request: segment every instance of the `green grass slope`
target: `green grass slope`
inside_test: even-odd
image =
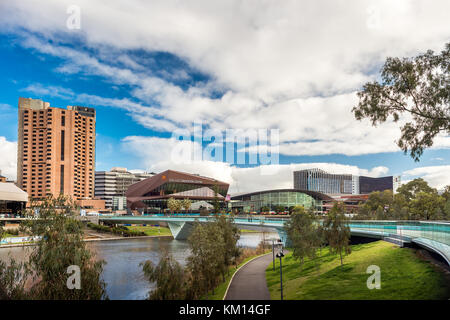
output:
[[[330,254],[327,248],[323,249],[320,257],[316,261],[306,260],[301,268],[299,261],[293,259],[291,253],[287,254],[283,260],[283,287],[284,299],[301,300],[311,300],[315,299],[330,300],[345,300],[350,299],[361,300],[376,300],[381,299],[392,300],[415,299],[450,299],[450,286],[448,278],[429,263],[419,258],[412,249],[400,248],[392,244],[383,241],[371,242],[373,243],[352,245],[352,253],[344,258],[344,265],[341,267],[339,256]],[[279,266],[273,272],[271,263],[266,270],[266,278],[272,299],[280,299]],[[376,265],[380,267],[381,273],[381,289],[368,289],[366,284],[369,276],[366,272],[369,265]]]

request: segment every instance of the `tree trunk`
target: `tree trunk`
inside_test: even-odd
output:
[[[342,253],[340,250],[340,254],[341,266],[343,265]]]

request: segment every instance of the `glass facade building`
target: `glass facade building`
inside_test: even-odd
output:
[[[309,169],[297,171],[294,172],[294,188],[297,189],[313,191],[331,195],[344,194],[367,194],[375,191],[394,190],[395,192],[394,183],[396,180],[400,181],[398,177],[395,178],[391,176],[375,178],[348,174],[335,174],[329,173],[317,168]]]
[[[393,180],[394,182],[393,176],[375,178],[363,176],[359,176],[359,186],[360,194],[367,194],[376,191],[393,190]]]
[[[142,209],[143,212],[159,212],[167,209],[167,202],[169,198],[180,199],[189,199],[193,202],[200,201],[205,201],[212,204],[216,199],[223,203],[228,192],[229,184],[210,178],[198,175],[168,170],[130,186],[126,194],[127,198],[127,207],[131,209]]]
[[[231,206],[233,211],[237,211],[241,213],[256,212],[261,212],[263,207],[268,207],[271,211],[278,207],[284,207],[286,211],[291,207],[300,205],[308,209],[312,207],[318,211],[322,211],[322,205],[324,200],[328,200],[332,198],[320,193],[302,190],[290,189],[282,189],[280,190],[270,190],[238,195],[231,197]]]
[[[334,174],[328,173],[320,169],[314,168],[316,169],[311,169],[296,171],[294,173],[294,188],[297,189],[313,191],[319,192],[327,194],[353,194],[353,180],[351,174]]]

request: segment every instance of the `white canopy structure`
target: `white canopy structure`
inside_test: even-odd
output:
[[[28,200],[28,194],[24,191],[17,187],[15,184],[6,182],[4,183],[0,183],[0,201],[6,201],[27,202]]]
[[[208,209],[212,209],[213,207],[214,206],[205,201],[198,201],[193,203],[192,202],[190,209],[193,210],[198,210],[202,207]]]

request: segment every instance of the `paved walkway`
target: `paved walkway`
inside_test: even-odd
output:
[[[270,253],[253,260],[245,265],[235,273],[227,293],[225,300],[270,300],[270,294],[266,282],[265,271],[267,267],[272,261],[272,253]]]

